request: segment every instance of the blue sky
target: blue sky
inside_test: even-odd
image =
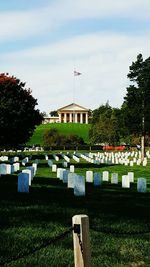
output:
[[[96,108],[108,101],[111,106],[116,107],[120,107],[123,101],[128,83],[127,74],[132,61],[135,61],[138,54],[142,53],[144,59],[150,56],[150,0],[75,0],[2,0],[0,3],[0,55],[1,61],[0,68],[0,72],[9,72],[10,75],[14,75],[22,81],[26,83],[26,88],[31,88],[33,97],[37,98],[38,104],[37,108],[48,113],[52,110],[54,110],[73,102],[73,92],[75,92],[75,102],[90,109]],[[74,77],[73,73],[74,69],[82,73],[82,75]]]

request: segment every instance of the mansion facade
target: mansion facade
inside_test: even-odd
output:
[[[73,103],[58,109],[57,111],[58,115],[58,117],[45,117],[43,122],[44,124],[47,123],[75,123],[88,124],[88,118],[89,120],[88,112],[89,114],[89,109],[86,108],[79,105],[75,103]]]

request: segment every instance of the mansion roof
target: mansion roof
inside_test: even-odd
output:
[[[75,103],[73,103],[66,106],[62,106],[64,107],[58,109],[57,112],[63,112],[66,111],[64,112],[69,111],[83,111],[88,112],[89,109],[86,108]]]

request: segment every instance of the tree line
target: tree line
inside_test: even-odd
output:
[[[145,144],[149,146],[150,138],[150,57],[144,60],[142,54],[139,54],[135,62],[133,62],[129,68],[129,72],[127,76],[131,84],[127,88],[127,92],[122,103],[121,108],[113,108],[107,103],[92,111],[92,119],[91,123],[92,125],[90,133],[90,138],[92,143],[105,143],[114,145],[122,143],[134,145],[141,144],[141,138]]]

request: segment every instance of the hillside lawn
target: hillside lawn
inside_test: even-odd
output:
[[[34,131],[33,135],[27,143],[27,145],[33,145],[37,144],[42,146],[43,144],[43,136],[44,132],[48,129],[54,128],[58,129],[58,131],[62,134],[66,135],[73,134],[77,135],[83,138],[84,142],[88,144],[89,142],[89,134],[90,124],[69,123],[50,123],[48,124],[42,124],[36,127],[35,131]]]
[[[96,187],[92,184],[86,183],[86,197],[75,197],[73,194],[73,189],[67,189],[66,185],[61,182],[51,170],[46,161],[45,155],[33,155],[28,165],[32,164],[37,157],[39,161],[37,172],[30,189],[30,194],[25,194],[17,193],[17,174],[0,176],[0,266],[4,266],[3,264],[14,256],[18,256],[31,251],[69,229],[72,225],[72,216],[79,214],[85,214],[89,216],[90,228],[90,238],[92,258],[92,262],[91,267],[146,267],[150,266],[150,161],[146,167],[138,166],[109,165],[101,164],[100,166],[88,163],[83,160],[78,164],[72,159],[70,164],[74,164],[76,173],[86,176],[85,175],[86,170],[92,170],[95,172],[101,172],[107,169],[110,173],[118,171],[119,177],[119,184],[113,185],[109,182],[103,182],[102,187]],[[10,267],[25,267],[29,266],[36,267],[74,267],[72,232],[65,237],[52,244],[41,249],[32,254],[4,265]],[[131,189],[121,188],[121,176],[130,171],[134,171],[135,177],[135,182],[131,184]],[[138,177],[147,177],[148,193],[137,193],[136,184]],[[53,161],[60,167],[62,167],[62,159],[58,162]],[[49,159],[52,159],[52,155],[48,153]]]

